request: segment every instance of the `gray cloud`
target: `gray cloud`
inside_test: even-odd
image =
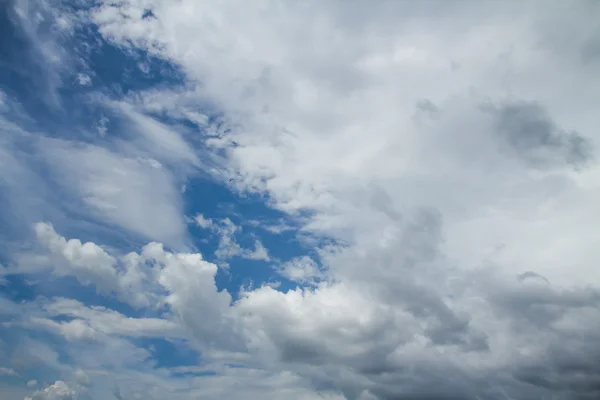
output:
[[[545,109],[540,104],[533,102],[513,102],[490,110],[494,118],[496,132],[517,156],[530,165],[537,167],[557,166],[565,164],[575,167],[580,167],[586,164],[593,158],[592,145],[589,140],[575,131],[569,132],[557,126]]]

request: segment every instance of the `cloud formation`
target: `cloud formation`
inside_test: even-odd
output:
[[[597,22],[600,10],[595,2],[580,1],[570,4],[484,2],[261,2],[243,9],[233,1],[125,0],[78,8],[77,18],[63,21],[64,33],[92,26],[96,41],[128,55],[145,75],[152,67],[140,58],[151,56],[182,71],[183,82],[117,91],[99,90],[92,102],[111,114],[111,123],[95,121],[103,140],[35,133],[15,117],[15,104],[1,96],[3,145],[0,155],[2,185],[12,202],[31,193],[36,181],[60,190],[57,199],[68,199],[78,214],[137,239],[133,245],[113,246],[109,239],[83,241],[53,226],[47,204],[34,226],[34,246],[17,251],[3,275],[72,277],[114,305],[103,306],[68,295],[0,303],[12,329],[26,335],[30,349],[18,348],[11,357],[52,370],[54,384],[35,392],[32,399],[118,398],[179,399],[274,398],[372,400],[431,399],[594,399],[600,397],[600,263],[598,133]],[[285,215],[290,224],[271,225],[251,215],[245,225],[195,207],[209,191],[190,199],[179,188],[195,176],[208,177],[241,198],[252,198]],[[291,284],[219,287],[220,268],[234,258],[273,262],[273,271]],[[193,215],[197,226],[217,236],[215,249],[198,250],[183,215]],[[167,365],[155,343],[180,347],[197,357],[186,365]],[[39,26],[20,18],[39,54],[49,49],[68,61],[68,53],[42,42]],[[238,238],[243,226],[265,227],[279,242],[256,236],[250,249]],[[43,160],[51,179],[44,180],[25,155],[24,138],[33,138],[34,160]],[[271,255],[288,244],[282,237],[288,232],[305,246],[306,254]],[[65,67],[57,61],[47,92],[56,98]],[[81,79],[78,71],[71,80],[92,90],[100,79]],[[29,336],[33,331],[50,335],[54,341]],[[25,201],[20,215],[35,207]]]

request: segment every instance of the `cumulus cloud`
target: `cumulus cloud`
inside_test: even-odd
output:
[[[155,279],[164,290],[164,303],[171,310],[163,318],[130,318],[103,307],[87,307],[75,300],[59,299],[42,304],[43,315],[30,319],[32,323],[50,328],[74,342],[100,341],[102,348],[124,351],[124,339],[140,337],[187,337],[207,357],[218,360],[221,356],[247,366],[260,365],[269,369],[289,369],[299,376],[301,387],[305,378],[325,391],[339,388],[346,398],[410,398],[415,395],[439,397],[446,393],[463,396],[494,396],[499,387],[510,396],[557,391],[565,396],[594,393],[588,388],[597,372],[595,351],[600,343],[600,291],[582,288],[560,289],[547,284],[483,270],[445,274],[427,253],[418,253],[425,258],[396,259],[397,271],[387,270],[386,265],[394,260],[397,242],[390,242],[386,253],[366,264],[358,249],[348,248],[322,253],[322,258],[335,272],[344,267],[348,274],[343,281],[325,281],[311,289],[302,287],[284,293],[267,286],[242,292],[239,301],[233,302],[229,292],[217,290],[215,283],[216,265],[204,261],[200,254],[169,253],[158,242],[145,246],[137,257],[156,266]],[[314,262],[298,258],[288,265],[310,270]],[[570,368],[583,369],[587,378],[564,375]],[[71,318],[63,322],[51,319],[59,316]],[[588,354],[594,356],[576,368]],[[409,275],[418,266],[422,273]],[[545,382],[553,375],[551,387]]]
[[[109,295],[115,295],[121,299],[135,306],[150,306],[150,298],[144,291],[144,285],[148,278],[148,274],[152,271],[142,271],[138,265],[138,261],[134,255],[125,256],[122,260],[118,260],[93,242],[82,243],[79,239],[67,239],[57,233],[51,224],[39,222],[34,225],[36,236],[41,245],[47,249],[51,257],[50,264],[42,259],[42,266],[52,268],[54,273],[59,276],[69,275],[77,278],[82,285],[93,285],[99,292]],[[22,271],[26,271],[27,264],[33,262],[40,263],[35,258],[23,257],[21,261],[24,265]]]
[[[565,56],[566,48],[551,47],[552,26],[572,25],[574,19],[589,27],[591,7],[582,3],[567,13],[560,7],[539,12],[534,1],[518,6],[496,3],[463,4],[432,2],[410,4],[382,3],[380,7],[314,2],[240,12],[232,4],[183,2],[175,6],[158,0],[148,3],[157,19],[135,19],[141,5],[130,1],[125,8],[106,3],[93,16],[104,36],[122,45],[135,45],[184,66],[192,89],[179,96],[168,91],[168,99],[185,109],[193,97],[212,100],[230,119],[230,129],[208,137],[206,143],[219,153],[238,190],[267,194],[273,206],[301,219],[303,231],[333,239],[340,244],[319,249],[332,281],[314,288],[282,293],[267,286],[247,293],[234,308],[242,312],[257,357],[285,365],[322,387],[339,387],[347,398],[482,398],[523,397],[548,394],[551,388],[537,379],[577,355],[565,354],[539,370],[564,333],[555,323],[566,316],[597,312],[595,294],[583,295],[597,276],[592,271],[600,256],[588,236],[597,237],[584,219],[596,214],[594,203],[599,199],[592,145],[598,136],[589,112],[598,83],[587,66]],[[297,260],[281,267],[283,273],[301,280],[315,272],[310,263],[299,264]],[[517,276],[528,271],[547,277],[552,295]],[[562,396],[594,390],[563,385],[551,389]],[[232,240],[223,240],[222,255],[240,252]],[[561,300],[570,291],[582,297],[581,302]],[[573,28],[572,35],[580,40],[590,32]],[[529,307],[546,316],[537,322]],[[595,373],[585,373],[590,383]]]
[[[36,391],[31,397],[26,397],[25,400],[75,400],[79,398],[78,394],[76,389],[72,388],[66,383],[63,381],[56,381],[55,383],[41,390]]]

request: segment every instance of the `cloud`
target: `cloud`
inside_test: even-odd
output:
[[[255,240],[254,249],[245,249],[240,246],[235,237],[236,234],[243,229],[239,226],[235,225],[228,217],[220,221],[216,225],[214,221],[210,220],[210,226],[219,236],[219,245],[215,252],[215,255],[220,261],[225,262],[234,257],[240,257],[251,260],[267,261],[267,262],[271,260],[267,250],[258,239]],[[206,220],[200,221],[206,224]],[[198,220],[196,216],[196,222],[199,224]]]
[[[205,218],[202,214],[197,214],[194,218],[195,223],[200,227],[204,229],[207,229],[211,227],[213,223],[211,219],[209,219]]]
[[[64,75],[69,74],[74,65],[71,55],[79,50],[78,48],[67,50],[62,46],[64,40],[72,35],[74,28],[77,24],[78,17],[77,13],[65,14],[61,7],[55,7],[49,2],[45,1],[32,3],[27,1],[17,0],[5,4],[4,11],[8,17],[7,22],[12,25],[14,37],[20,44],[19,58],[15,64],[20,66],[12,65],[10,69],[17,70],[26,66],[30,68],[30,79],[37,91],[38,98],[44,102],[46,107],[57,109],[61,107],[61,100],[58,92],[62,85]]]
[[[164,288],[163,303],[169,308],[162,318],[132,318],[103,307],[89,307],[75,300],[61,299],[40,303],[42,313],[29,319],[36,326],[51,328],[71,341],[75,353],[90,368],[99,368],[98,362],[120,368],[128,362],[142,363],[148,355],[128,342],[133,337],[186,337],[210,360],[239,363],[247,368],[258,366],[271,370],[288,369],[298,376],[297,387],[303,387],[306,379],[326,392],[338,387],[347,398],[408,398],[412,396],[473,395],[493,397],[497,387],[511,396],[526,393],[546,393],[550,390],[587,395],[597,367],[594,361],[580,363],[600,345],[600,291],[580,288],[564,289],[483,270],[443,275],[427,252],[416,252],[424,258],[397,258],[397,274],[384,268],[395,256],[398,242],[392,242],[368,263],[356,248],[334,249],[320,256],[334,272],[344,265],[346,275],[344,281],[332,282],[324,281],[312,289],[303,288],[282,292],[267,286],[243,292],[236,303],[227,292],[218,290],[215,284],[216,265],[204,261],[200,254],[169,253],[158,243],[147,244],[138,254],[139,262],[154,265],[156,281]],[[586,378],[566,377],[549,387],[544,377],[584,370]],[[305,267],[314,264],[304,258],[289,263]],[[419,275],[407,275],[417,265],[423,270]],[[211,395],[223,393],[224,387],[217,385]],[[93,264],[96,258],[80,258]],[[415,227],[408,225],[404,229],[409,231]],[[53,321],[57,317],[70,319]]]
[[[76,79],[77,79],[77,83],[82,86],[90,86],[92,81],[90,76],[82,73],[78,73]]]
[[[304,284],[315,284],[315,279],[323,278],[323,275],[315,261],[309,257],[304,256],[302,257],[296,258],[281,265],[278,270],[279,274],[290,280]]]
[[[144,291],[144,280],[148,280],[146,273],[140,270],[134,255],[124,257],[119,270],[117,267],[119,263],[117,259],[92,242],[83,243],[77,239],[67,239],[61,236],[56,232],[51,224],[39,222],[34,227],[37,239],[49,252],[51,256],[50,263],[43,259],[43,267],[50,267],[56,275],[61,276],[67,275],[76,277],[82,285],[94,285],[99,292],[108,295],[114,294],[121,299],[135,306],[150,306],[150,298]],[[39,264],[34,258],[23,256],[21,260],[21,272],[27,272],[30,263]]]
[[[75,400],[79,398],[77,390],[71,387],[63,381],[56,381],[55,383],[42,390],[38,390],[30,397],[26,397],[25,400]]]
[[[152,154],[160,160],[166,163],[180,163],[192,165],[199,165],[200,162],[191,147],[178,131],[174,130],[152,118],[139,112],[128,103],[116,103],[107,101],[114,109],[118,110],[120,115],[128,119],[139,137],[133,137],[133,141],[137,146],[145,149],[148,153]]]
[[[298,220],[302,232],[331,240],[316,243],[329,278],[312,289],[301,288],[283,293],[267,286],[245,293],[232,309],[241,314],[250,354],[273,368],[287,367],[319,387],[338,388],[348,398],[516,398],[549,394],[548,386],[518,377],[544,364],[545,355],[567,337],[557,321],[596,309],[594,296],[583,295],[594,278],[593,267],[600,259],[589,237],[597,238],[589,221],[599,196],[593,143],[598,139],[590,105],[599,82],[587,67],[546,44],[556,27],[589,20],[586,8],[537,10],[533,1],[517,8],[504,4],[481,3],[474,7],[440,2],[420,3],[405,7],[392,2],[373,8],[334,2],[236,10],[232,3],[182,2],[176,6],[157,0],[150,4],[156,19],[136,19],[140,6],[132,1],[122,8],[107,3],[93,14],[103,36],[123,46],[135,45],[181,65],[187,73],[188,89],[182,92],[165,91],[165,102],[180,105],[175,113],[166,103],[161,109],[174,116],[194,111],[192,98],[217,106],[229,122],[227,131],[214,128],[205,140],[226,173],[215,174],[217,178],[233,177],[236,190],[264,195],[272,206]],[[236,228],[226,224],[219,252],[224,259],[242,251],[233,239]],[[518,277],[527,270],[547,278],[552,295]],[[291,263],[281,269],[300,280],[311,275],[311,265]],[[566,354],[543,371],[553,370],[576,354]],[[566,383],[553,391],[569,397],[571,389]],[[581,300],[560,300],[563,289]],[[593,346],[595,339],[588,338],[574,347]],[[161,98],[153,92],[154,108]],[[586,372],[587,383],[596,375]],[[592,332],[592,322],[583,329]]]
[[[20,376],[13,368],[0,367],[0,375],[11,376]]]
[[[70,321],[58,322],[43,318],[34,318],[32,323],[55,330],[68,339],[97,339],[102,335],[109,335],[131,337],[184,338],[182,328],[171,321],[159,318],[133,318],[127,317],[115,311],[101,307],[86,307],[78,301],[67,299],[55,299],[52,303],[44,305],[44,309],[48,317],[70,317]]]
[[[35,146],[67,197],[95,218],[153,242],[126,255],[75,239],[66,239],[42,223],[40,238],[54,272],[73,276],[150,314],[144,318],[64,299],[18,308],[32,321],[68,338],[67,359],[45,346],[32,347],[54,370],[66,369],[64,362],[104,371],[119,381],[119,395],[148,398],[277,398],[415,399],[598,398],[600,300],[598,289],[599,170],[595,155],[598,140],[596,100],[600,88],[592,57],[599,9],[586,3],[541,8],[536,0],[522,4],[433,2],[358,4],[337,1],[276,4],[241,9],[234,1],[102,1],[85,13],[107,41],[127,51],[146,51],[180,67],[187,81],[180,87],[157,87],[108,103],[132,128],[122,137],[103,144],[44,138]],[[198,253],[182,251],[188,245],[180,188],[197,168],[241,194],[254,195],[284,214],[310,242],[320,262],[301,257],[279,263],[278,272],[300,284],[287,292],[271,286],[240,290],[239,300],[214,283],[218,268]],[[185,337],[204,363],[194,377],[180,377],[150,363],[150,351],[134,343],[135,337]],[[242,223],[201,217],[196,223],[220,235],[215,256],[221,265],[232,257],[271,260],[259,237],[251,250],[238,244]],[[48,397],[51,391],[75,397],[65,380],[37,394]],[[21,164],[12,147],[0,159],[15,172]]]
[[[255,246],[254,250],[246,250],[243,254],[244,258],[252,260],[259,260],[268,262],[271,260],[267,250],[262,244],[259,240],[255,240]]]
[[[531,103],[517,103],[504,105],[493,112],[498,133],[519,157],[523,158],[526,162],[535,165],[549,165],[565,163],[576,167],[589,163],[593,150],[592,145],[589,140],[575,132],[565,132],[558,128],[539,104]]]
[[[40,145],[40,150],[50,165],[51,169],[61,188],[76,199],[86,211],[97,218],[103,219],[130,232],[149,238],[160,240],[174,246],[183,247],[186,242],[186,233],[184,221],[181,212],[181,200],[175,177],[165,168],[158,168],[138,158],[131,158],[98,146],[81,144],[58,140],[49,140]]]

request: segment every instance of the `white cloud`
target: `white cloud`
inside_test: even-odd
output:
[[[44,318],[32,318],[32,323],[54,329],[67,338],[76,340],[87,339],[98,339],[103,335],[134,337],[179,338],[184,338],[184,333],[180,326],[171,321],[159,318],[135,318],[127,317],[113,310],[102,307],[87,307],[75,300],[67,299],[55,299],[52,303],[46,304],[44,309],[49,317],[63,316],[74,318],[65,322],[57,322]]]
[[[109,294],[115,294],[121,299],[135,306],[149,306],[151,296],[144,292],[143,281],[149,278],[140,270],[137,264],[137,260],[132,254],[124,257],[121,270],[117,269],[118,260],[107,253],[101,248],[92,242],[82,243],[77,239],[67,239],[61,236],[56,232],[51,224],[40,222],[34,226],[37,239],[50,253],[52,258],[49,263],[44,259],[37,261],[33,258],[27,257],[22,257],[22,263],[26,264],[32,262],[42,262],[44,266],[53,268],[54,273],[59,276],[70,275],[78,279],[82,285],[94,285],[100,293]],[[26,265],[20,271],[27,272]]]
[[[30,397],[26,397],[25,400],[76,400],[79,398],[77,389],[71,387],[63,381],[56,381],[55,383],[42,390],[38,390]]]
[[[199,161],[193,150],[180,133],[159,122],[158,121],[135,110],[132,106],[126,103],[113,103],[109,102],[110,105],[121,114],[130,120],[138,137],[133,136],[133,141],[137,147],[143,148],[151,154],[165,162],[172,163],[186,163],[190,165],[198,165]]]
[[[27,382],[27,386],[29,387],[33,387],[37,386],[38,383],[37,380],[30,380]]]
[[[237,190],[265,194],[271,205],[298,218],[303,232],[341,244],[316,249],[327,272],[326,281],[310,286],[317,272],[315,264],[300,258],[282,266],[281,273],[309,285],[285,293],[268,286],[242,292],[239,302],[215,286],[216,266],[197,254],[166,251],[156,242],[124,257],[109,254],[97,245],[64,238],[44,228],[40,239],[63,264],[54,269],[123,295],[142,292],[144,306],[161,300],[168,312],[163,319],[130,319],[119,313],[68,304],[69,313],[79,313],[71,322],[56,322],[43,313],[37,319],[70,336],[79,361],[95,367],[110,365],[114,373],[144,382],[150,399],[177,396],[224,398],[254,397],[311,398],[316,387],[349,399],[482,398],[599,397],[593,385],[600,370],[598,239],[599,168],[594,156],[598,143],[596,100],[600,87],[594,50],[598,9],[591,2],[540,8],[541,3],[382,2],[377,4],[339,2],[265,3],[241,9],[236,2],[131,0],[105,2],[91,12],[103,35],[121,45],[142,47],[180,66],[189,78],[185,89],[154,90],[116,105],[136,127],[130,142],[120,144],[119,151],[48,140],[40,148],[65,186],[99,217],[144,237],[183,247],[185,235],[178,178],[169,167],[202,165],[181,131],[150,118],[143,111],[160,111],[174,118],[188,117],[202,130],[204,143],[215,152],[205,156],[219,167],[207,170]],[[235,360],[247,367],[192,381],[170,381],[158,371],[147,376],[127,369],[125,365],[143,366],[148,354],[124,338],[146,333],[160,336],[176,324],[208,360]],[[212,223],[220,238],[218,260],[239,256],[270,259],[260,241],[253,250],[243,249],[234,238],[240,230],[231,220]],[[227,129],[211,125],[197,104],[208,104],[225,115]],[[67,384],[58,382],[37,396],[73,396]],[[77,347],[76,341],[102,336],[103,346]],[[20,165],[18,158],[1,154],[3,165]],[[46,364],[57,363],[56,353],[45,352]],[[140,18],[148,7],[157,18]],[[544,279],[519,279],[524,273]],[[155,168],[146,161],[153,160],[166,167]]]
[[[233,115],[243,128],[221,136],[220,143],[235,140],[238,146],[228,149],[228,163],[241,177],[242,186],[267,191],[279,208],[292,212],[307,208],[318,211],[310,228],[351,239],[355,229],[377,231],[380,223],[361,211],[368,203],[378,214],[389,212],[369,200],[370,184],[373,180],[390,199],[397,215],[410,211],[410,207],[425,204],[441,209],[449,239],[446,250],[459,264],[473,266],[483,260],[479,250],[504,240],[477,234],[485,243],[471,248],[459,245],[474,234],[465,227],[490,232],[495,223],[480,215],[530,210],[533,200],[554,189],[551,179],[572,179],[569,171],[534,174],[516,165],[513,158],[500,154],[492,123],[480,109],[481,102],[504,103],[510,98],[539,99],[564,128],[589,136],[595,132],[587,110],[598,85],[587,65],[568,61],[554,49],[536,44],[554,34],[543,26],[551,20],[567,26],[570,18],[581,18],[589,26],[589,13],[582,10],[564,14],[557,9],[534,12],[530,2],[519,10],[520,19],[515,22],[513,6],[486,3],[471,9],[461,5],[443,6],[454,19],[431,15],[428,5],[415,5],[406,10],[391,4],[374,10],[337,4],[324,7],[311,2],[303,7],[284,7],[268,15],[257,8],[240,14],[232,4],[182,2],[177,8],[158,0],[145,5],[161,16],[158,20],[120,19],[122,15],[135,15],[141,5],[133,1],[119,11],[106,5],[94,15],[105,35],[113,39],[153,44],[149,49],[184,66],[191,80],[197,79],[203,85],[198,97],[212,99]],[[525,256],[518,246],[527,241],[513,235],[505,249],[529,264],[540,264],[558,280],[585,282],[591,262],[580,262],[579,273],[566,275],[559,272],[561,260],[569,260],[571,253],[542,260],[532,252]],[[440,110],[438,119],[414,121],[413,116],[425,97]],[[586,200],[586,211],[591,212],[597,189],[571,186],[572,195]],[[511,231],[526,232],[523,223],[535,230],[535,222],[518,218],[508,224]],[[193,92],[178,97],[171,91],[166,101],[186,107]],[[400,31],[389,16],[401,14],[406,23]],[[564,205],[555,204],[567,221],[574,212]],[[556,241],[552,236],[557,230],[545,230],[543,241]],[[586,254],[595,252],[583,243],[574,246]],[[555,208],[539,219],[559,218]],[[573,30],[574,37],[585,38],[587,30]],[[436,36],[433,26],[443,26],[443,37]],[[461,30],[459,20],[473,27],[469,32]],[[209,36],[201,31],[210,24],[216,25]],[[527,194],[516,198],[510,194],[527,189]],[[578,105],[564,100],[567,91]],[[567,75],[574,84],[555,78]],[[279,35],[284,20],[287,35]],[[315,13],[322,16],[318,23],[311,19]],[[596,167],[582,173],[591,177]],[[219,25],[220,15],[229,16]],[[215,48],[223,49],[216,55],[211,52]],[[318,39],[336,37],[339,41]],[[482,44],[488,39],[494,46]]]
[[[317,264],[314,260],[307,256],[303,256],[291,260],[281,265],[278,271],[280,274],[290,280],[305,284],[314,284],[316,279],[324,277]]]
[[[204,229],[207,229],[211,227],[213,223],[211,219],[207,218],[206,218],[200,213],[194,217],[194,220],[198,226]]]
[[[68,240],[56,233],[52,225],[46,223],[40,222],[33,225],[38,241],[49,250],[52,255],[61,258],[55,265],[55,271],[57,275],[73,275],[84,285],[95,284],[99,290],[109,293],[118,287],[118,277],[115,268],[116,260],[105,252],[102,248],[91,242],[83,243],[77,239],[72,239]]]
[[[107,127],[110,121],[109,119],[105,117],[101,117],[98,122],[96,128],[100,136],[103,137],[105,136],[107,131],[108,131],[108,127]]]
[[[211,219],[211,226],[215,232],[219,235],[219,244],[217,250],[215,251],[215,255],[222,263],[234,257],[240,257],[251,260],[270,261],[271,259],[268,253],[268,251],[258,239],[255,240],[254,249],[245,249],[240,246],[235,237],[236,233],[240,232],[242,228],[234,224],[228,217],[216,224]]]
[[[187,337],[207,362],[215,361],[219,378],[198,378],[199,386],[212,381],[208,387],[190,390],[189,396],[205,393],[207,398],[216,398],[237,389],[228,387],[220,365],[235,363],[268,371],[253,378],[265,379],[275,371],[288,370],[292,380],[280,393],[301,393],[307,382],[317,382],[325,388],[341,388],[346,398],[408,396],[417,393],[430,395],[447,391],[466,394],[464,387],[456,387],[453,382],[462,378],[468,387],[511,372],[516,378],[497,380],[512,396],[524,390],[522,376],[533,366],[548,365],[547,354],[554,354],[547,373],[558,374],[559,366],[581,358],[599,343],[600,297],[597,291],[576,289],[558,289],[543,281],[511,279],[501,272],[481,270],[467,273],[460,270],[442,275],[438,265],[422,250],[411,254],[408,250],[418,250],[421,244],[414,241],[408,249],[392,238],[377,260],[355,248],[333,249],[320,255],[333,271],[346,271],[345,281],[321,283],[312,289],[300,288],[284,293],[267,286],[242,292],[240,300],[234,303],[228,292],[217,290],[214,279],[218,267],[204,260],[200,254],[169,253],[158,243],[149,243],[135,258],[139,263],[152,266],[154,279],[164,290],[162,299],[169,311],[161,318],[130,318],[104,307],[88,307],[75,300],[61,299],[40,303],[42,312],[32,314],[30,327],[43,326],[53,329],[71,341],[74,353],[89,369],[111,364],[115,369],[134,363],[142,366],[149,353],[129,343],[131,337]],[[431,216],[424,215],[422,219],[406,225],[397,237],[416,228],[423,229]],[[298,258],[289,264],[307,270],[315,263]],[[258,381],[257,396],[269,387],[267,382]],[[396,271],[385,268],[390,261],[399,265]],[[385,376],[394,376],[394,385],[388,386]],[[46,356],[46,363],[56,363],[55,356]],[[97,257],[79,257],[93,264]],[[560,382],[568,386],[570,377],[562,377]],[[409,274],[417,266],[423,270],[418,274]],[[53,321],[55,317],[69,317],[67,321]],[[25,320],[31,309],[23,308]],[[411,371],[403,370],[402,365],[411,365]],[[477,393],[491,395],[487,388]],[[297,279],[310,280],[306,273]],[[405,250],[399,259],[398,249]],[[88,248],[101,249],[96,244]]]
[[[90,76],[86,74],[82,73],[78,73],[76,77],[76,79],[79,85],[83,86],[87,86],[91,85],[92,81]]]
[[[273,234],[280,234],[287,231],[292,231],[296,229],[287,223],[282,218],[276,223],[267,223],[263,221],[257,220],[250,220],[246,221],[249,225],[263,229]]]
[[[138,159],[115,153],[98,146],[77,144],[56,140],[46,140],[39,147],[51,166],[51,170],[55,175],[59,183],[80,201],[85,209],[93,215],[143,237],[160,240],[173,246],[182,247],[186,244],[186,229],[181,210],[181,199],[176,183],[176,179],[166,168],[156,168]]]
[[[255,246],[254,250],[246,250],[243,254],[244,257],[251,260],[260,260],[268,262],[271,260],[267,250],[259,240],[255,240]]]
[[[536,378],[559,375],[566,362],[586,358],[577,349],[595,347],[596,335],[559,354],[554,352],[566,338],[561,324],[571,313],[579,319],[598,304],[580,288],[598,281],[594,267],[600,261],[594,224],[600,193],[597,183],[598,165],[587,152],[599,143],[593,104],[600,85],[591,63],[581,57],[593,36],[598,9],[584,2],[574,7],[541,7],[538,2],[508,3],[388,2],[374,6],[339,2],[269,3],[241,10],[234,2],[154,1],[143,3],[130,1],[119,7],[107,2],[93,14],[104,36],[120,44],[139,46],[180,65],[187,73],[189,90],[182,92],[149,93],[147,105],[178,116],[195,111],[193,99],[211,103],[229,118],[228,130],[210,129],[205,142],[221,155],[223,172],[215,176],[231,179],[236,190],[265,193],[273,206],[294,216],[302,215],[302,230],[346,245],[320,250],[331,281],[313,289],[282,293],[267,287],[246,293],[233,310],[247,312],[243,318],[250,352],[274,369],[284,365],[319,385],[341,388],[347,398],[484,397],[537,397],[550,390]],[[527,270],[545,277],[551,285],[543,292],[516,278]],[[572,387],[568,377],[552,386],[567,397],[585,386]],[[227,238],[220,250],[223,257],[242,252],[236,242]],[[133,17],[149,6],[158,18],[143,20]],[[587,371],[589,380],[599,368],[592,362]],[[579,328],[591,335],[591,321]],[[555,354],[549,364],[542,354]],[[233,238],[233,227],[223,237]]]

